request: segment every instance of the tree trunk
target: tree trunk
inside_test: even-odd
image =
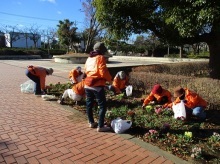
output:
[[[25,37],[26,47],[28,50],[28,44],[27,39],[28,39],[26,35]]]
[[[219,40],[215,40],[215,42],[211,44],[207,45],[209,46],[210,55],[209,66],[211,70],[210,75],[210,77],[216,79],[220,79],[220,63],[219,65],[220,58],[220,54],[219,56],[220,50],[220,38]]]
[[[183,59],[183,46],[181,44],[180,49],[180,55],[179,53],[181,59],[182,57]]]
[[[168,44],[167,50],[167,54],[169,57],[170,51],[169,46]]]
[[[87,42],[86,40],[85,53],[89,53],[90,49],[91,48],[89,48],[91,43],[90,38],[89,36]]]
[[[90,47],[91,49],[92,37],[92,30],[90,30],[89,33],[86,44],[85,48],[85,52],[88,53],[91,51]]]

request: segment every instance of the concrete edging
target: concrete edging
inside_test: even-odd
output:
[[[125,134],[117,134],[115,135],[119,135],[125,139],[130,141],[143,148],[150,151],[154,152],[159,155],[164,157],[177,164],[188,164],[190,163],[168,152],[163,150],[158,147],[145,142],[129,134],[123,133]],[[62,107],[64,110],[68,110],[72,112],[78,116],[81,116],[85,118],[85,122],[86,120],[86,116],[81,112],[72,108],[72,107],[65,105],[61,105],[59,104],[55,101],[48,101]]]
[[[39,55],[7,55],[1,56],[0,54],[0,60],[11,60],[18,59],[16,60],[21,59],[41,59],[43,58]]]
[[[133,61],[131,60],[138,61],[155,61],[170,62],[184,62],[199,61],[197,62],[204,61],[209,61],[209,59],[198,59],[182,58],[173,58],[157,57],[144,57],[128,56],[113,56],[112,59],[115,60],[129,60]]]

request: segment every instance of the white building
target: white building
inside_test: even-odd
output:
[[[34,35],[30,33],[22,33],[13,32],[9,33],[3,35],[5,35],[5,43],[6,47],[10,47],[25,48],[35,48],[34,40],[36,40],[36,48],[40,48],[41,46],[41,35],[35,34]],[[11,45],[10,43],[11,41]]]

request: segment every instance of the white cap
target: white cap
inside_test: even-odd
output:
[[[120,71],[119,73],[118,71],[119,78],[123,80],[124,78],[125,80],[126,75],[124,71]]]

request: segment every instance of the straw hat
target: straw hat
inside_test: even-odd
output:
[[[174,91],[174,97],[181,97],[185,92],[185,90],[180,86],[179,86],[175,88]]]

